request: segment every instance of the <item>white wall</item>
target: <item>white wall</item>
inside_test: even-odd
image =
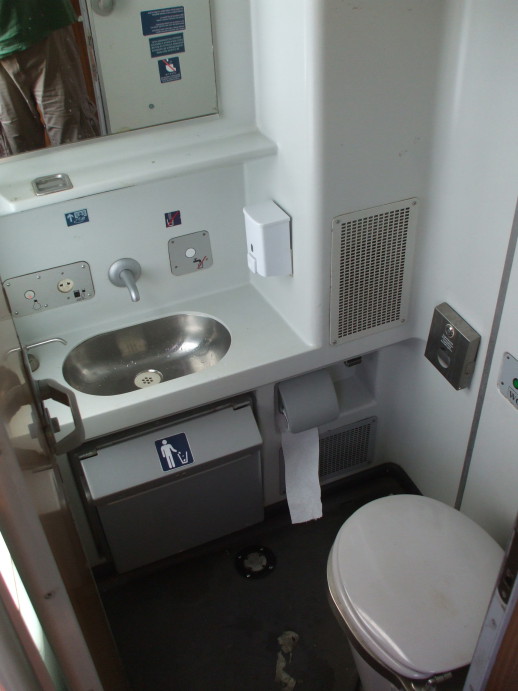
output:
[[[0,273],[4,279],[74,262],[85,261],[89,263],[96,293],[93,299],[15,320],[25,342],[58,335],[90,322],[101,330],[113,328],[118,321],[134,317],[138,322],[160,309],[163,314],[172,303],[230,288],[248,281],[246,262],[246,244],[242,228],[243,220],[244,188],[242,166],[236,166],[219,170],[166,179],[161,182],[99,194],[9,216],[2,220],[2,251],[0,259]],[[168,250],[168,239],[201,231],[208,230],[213,257],[213,265],[205,270],[182,276],[172,275]],[[108,267],[116,260],[123,257],[135,258],[141,265],[142,273],[138,286],[141,298],[138,303],[131,303],[127,289],[114,286],[108,280]],[[84,208],[88,210],[89,222],[70,227],[66,224],[65,213]],[[181,211],[181,225],[166,228],[165,213],[177,210]]]
[[[95,208],[95,223],[61,243],[59,222],[70,205],[46,200],[47,209],[9,217],[0,247],[13,274],[41,268],[40,259],[56,264],[88,251],[100,280],[111,260],[128,253],[158,268],[141,279],[143,299],[158,299],[165,285],[173,286],[163,246],[162,205],[183,206],[194,230],[203,224],[214,229],[214,250],[231,246],[232,254],[219,254],[222,262],[211,274],[216,288],[249,280],[314,349],[296,365],[311,370],[360,354],[371,353],[369,371],[376,372],[375,390],[380,419],[377,461],[400,463],[424,493],[454,503],[470,431],[516,200],[516,90],[511,89],[515,79],[517,6],[506,1],[466,0],[448,4],[440,0],[325,0],[251,0],[251,31],[248,22],[248,6],[236,0],[217,0],[215,17],[224,30],[215,36],[222,57],[218,65],[222,102],[222,120],[247,128],[254,116],[260,130],[277,144],[277,155],[246,163],[243,170],[212,162],[213,171],[167,176],[167,145],[159,162],[165,174],[144,185],[138,184],[140,169],[127,157],[130,176],[113,186],[134,186],[75,201],[74,208]],[[420,218],[411,315],[407,325],[341,346],[330,346],[328,334],[331,220],[337,215],[414,196],[420,199]],[[293,278],[249,278],[244,261],[244,232],[239,206],[271,196],[292,216]],[[483,335],[481,351],[471,388],[456,393],[422,356],[434,305],[446,300]],[[98,151],[103,162],[123,149],[113,142],[131,142],[132,152],[162,146],[164,131],[191,144],[202,130],[199,124],[152,131],[68,149],[92,168]],[[31,176],[57,171],[53,154],[28,156]],[[102,292],[111,314],[127,304],[124,291],[105,285]],[[468,489],[474,502],[484,484],[483,461],[476,456]],[[271,421],[273,398],[269,380],[259,396],[263,419]],[[276,463],[277,433],[265,425],[268,463]],[[21,174],[22,167],[3,162],[0,172]],[[253,79],[248,58],[236,66],[249,49],[250,36],[254,60]],[[486,410],[488,427],[484,434],[490,444],[490,413]],[[255,88],[255,117],[251,107],[251,87]],[[243,258],[237,268],[230,257]],[[53,244],[45,244],[51,228]],[[268,473],[273,487],[275,470]]]
[[[518,360],[518,331],[517,327],[518,301],[518,257],[515,257],[507,289],[507,293],[496,342],[493,361],[489,372],[488,385],[482,409],[462,503],[461,510],[485,527],[503,546],[507,544],[516,515],[518,488],[518,463],[516,462],[518,445],[518,411],[500,392],[497,385],[500,380],[500,371],[506,351]],[[514,242],[518,233],[518,215],[516,216],[514,231]]]
[[[467,446],[516,203],[518,168],[518,134],[516,126],[518,103],[516,83],[518,8],[514,3],[502,1],[496,3],[468,2],[449,4],[439,90],[435,107],[435,132],[430,185],[424,206],[421,241],[418,256],[413,317],[415,340],[392,347],[381,353],[377,396],[385,411],[381,427],[381,455],[386,460],[400,463],[424,493],[451,503],[455,501]],[[469,389],[456,393],[423,356],[433,307],[443,301],[450,303],[483,337],[473,381]],[[479,479],[469,481],[472,505],[474,496],[484,491],[483,468],[495,472],[494,480],[505,496],[486,497],[486,510],[475,512],[483,525],[501,538],[515,509],[516,485],[511,477],[496,469],[494,459],[505,457],[506,439],[485,430],[485,435],[495,450],[485,461],[480,456],[475,466]],[[499,503],[498,513],[506,515],[497,524],[488,517]],[[513,486],[508,492],[502,489],[510,479]]]

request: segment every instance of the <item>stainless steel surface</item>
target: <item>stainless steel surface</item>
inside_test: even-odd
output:
[[[9,301],[11,311],[14,317],[19,317],[42,314],[51,309],[75,304],[91,298],[95,295],[93,281],[89,265],[85,260],[68,264],[44,269],[19,276],[10,277],[4,281],[3,285]]]
[[[480,335],[456,312],[446,303],[442,303],[435,308],[425,351],[425,356],[457,391],[468,386],[472,377],[480,341]]]
[[[67,345],[67,341],[65,339],[58,337],[54,337],[42,341],[31,344],[26,345],[25,348],[27,351],[50,343],[57,342],[63,344],[63,345]]]
[[[222,324],[208,316],[189,314],[177,314],[94,336],[75,347],[66,357],[63,367],[63,374],[67,382],[76,390],[93,395],[108,396],[139,390],[134,379],[145,370],[158,370],[165,381],[202,371],[220,361],[229,349],[231,341],[230,333]]]
[[[67,174],[53,174],[37,178],[31,182],[35,195],[40,196],[74,188],[72,182]]]
[[[111,282],[118,287],[127,287],[129,291],[132,302],[138,302],[140,298],[139,292],[136,284],[141,274],[141,266],[136,260],[129,258],[122,258],[114,262],[109,268],[108,275]]]
[[[50,343],[57,342],[67,346],[67,342],[65,339],[58,337],[53,338],[45,339],[45,340],[26,345],[27,346],[18,347],[10,349],[7,354],[11,354],[13,352],[17,352],[23,349],[27,351]]]

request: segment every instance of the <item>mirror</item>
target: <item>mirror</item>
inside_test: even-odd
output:
[[[144,7],[142,0],[25,0],[14,4],[6,16],[12,30],[17,20],[26,26],[32,13],[39,18],[38,26],[48,35],[20,52],[14,51],[12,42],[4,48],[7,30],[0,25],[0,157],[94,137],[215,114],[218,110],[211,25],[210,0],[183,0],[181,5],[172,6],[170,0],[150,0]],[[35,70],[36,60],[44,63],[48,87],[35,77],[29,87],[26,76]],[[26,91],[23,99],[15,98],[21,80]],[[22,81],[15,66],[25,60]],[[47,18],[45,8],[47,1],[51,17]]]

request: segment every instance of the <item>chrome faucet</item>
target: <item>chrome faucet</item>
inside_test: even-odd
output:
[[[141,266],[136,260],[129,258],[123,258],[114,262],[109,268],[108,275],[111,283],[119,287],[127,286],[132,301],[136,302],[140,300],[139,292],[136,284],[141,274]]]

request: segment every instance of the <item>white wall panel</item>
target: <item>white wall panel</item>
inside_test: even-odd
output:
[[[488,385],[469,469],[468,478],[461,507],[463,511],[483,526],[505,547],[508,540],[518,508],[518,408],[514,407],[498,390],[499,375],[504,355],[507,351],[518,359],[518,257],[515,258],[508,287],[491,369],[489,373]],[[514,233],[518,233],[517,226]]]
[[[424,205],[422,235],[417,259],[413,317],[414,333],[421,340],[395,346],[381,355],[378,395],[385,411],[380,427],[382,434],[380,453],[384,459],[400,463],[424,493],[451,503],[455,500],[469,437],[505,259],[516,200],[518,171],[518,133],[516,127],[518,103],[515,74],[518,52],[515,36],[518,29],[518,6],[502,1],[497,3],[467,2],[449,5],[442,59],[442,75],[435,111],[435,135],[431,168],[431,184]],[[469,389],[456,393],[422,355],[434,306],[443,301],[450,303],[483,337],[473,380]],[[504,456],[505,442],[496,434],[492,437],[494,453],[485,463],[494,464],[494,458]],[[500,471],[493,481],[502,489],[507,480]],[[515,508],[514,504],[502,508],[508,521]],[[488,508],[500,502],[498,495],[486,500]],[[518,485],[508,492],[516,496]],[[485,467],[480,457],[479,472]]]

